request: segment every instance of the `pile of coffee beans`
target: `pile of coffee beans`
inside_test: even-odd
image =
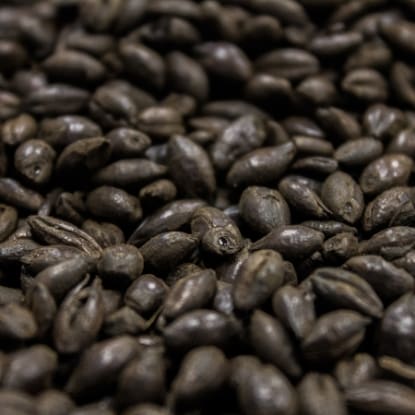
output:
[[[2,0],[0,7],[0,414],[10,415],[415,415],[415,0]]]

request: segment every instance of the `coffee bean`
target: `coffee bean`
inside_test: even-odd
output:
[[[165,232],[153,237],[140,247],[140,253],[144,259],[145,267],[159,271],[165,271],[171,269],[190,256],[197,246],[197,238],[189,234],[182,232]]]
[[[380,300],[369,284],[362,278],[357,275],[345,270],[338,268],[330,268],[319,268],[310,275],[314,290],[318,298],[320,297],[336,308],[346,308],[358,311],[373,317],[382,317],[383,306]]]
[[[283,284],[284,278],[284,274],[282,258],[276,251],[265,250],[259,250],[249,255],[242,265],[234,283],[233,297],[234,303],[236,308],[243,311],[248,311],[263,304],[273,293],[277,289]]]
[[[151,274],[144,274],[132,282],[125,293],[124,302],[138,313],[145,316],[150,315],[158,309],[162,304],[168,292],[168,286],[160,279]]]
[[[329,375],[310,372],[303,378],[298,387],[298,391],[300,406],[302,413],[309,415],[318,414],[321,410],[323,408],[333,414],[344,415],[348,413],[344,399],[333,378]]]
[[[356,139],[348,141],[338,147],[334,154],[335,159],[342,165],[348,167],[357,167],[366,165],[380,157],[383,151],[383,144],[379,141],[373,138],[367,137]]]
[[[163,400],[165,394],[166,372],[166,365],[162,355],[157,350],[145,350],[137,357],[129,362],[125,368],[121,371],[117,393],[119,402],[123,405],[130,406],[136,404],[148,402],[159,402]]]
[[[366,327],[371,320],[353,311],[344,310],[340,310],[327,313],[318,319],[310,332],[305,338],[302,346],[304,355],[307,360],[315,364],[321,363],[325,363],[331,360],[335,360],[354,351],[362,341],[364,337]]]
[[[252,250],[267,249],[272,249],[277,251],[283,255],[290,258],[304,257],[320,249],[324,240],[324,236],[321,232],[299,225],[289,225],[287,226],[281,226],[276,228],[254,243],[251,247]]]
[[[245,189],[240,198],[239,205],[240,214],[252,231],[260,235],[265,235],[277,226],[290,224],[291,217],[289,208],[285,200],[278,191],[269,188],[252,186]]]
[[[301,369],[294,354],[294,351],[290,339],[279,321],[267,314],[257,309],[252,316],[249,329],[250,341],[252,347],[261,359],[265,361],[273,364],[283,371],[289,376],[294,377],[298,377],[301,373]]]
[[[118,336],[94,344],[85,351],[71,375],[65,389],[71,396],[78,397],[85,396],[89,393],[92,395],[113,382],[123,369],[133,358],[137,356],[139,348],[134,338],[127,336]]]
[[[185,196],[194,197],[199,197],[209,199],[211,198],[216,189],[216,182],[214,170],[207,154],[204,149],[189,139],[183,136],[175,136],[170,139],[168,147],[169,163],[169,170],[174,182],[178,188]]]
[[[211,150],[211,154],[214,166],[222,170],[229,168],[237,159],[262,145],[266,137],[265,125],[260,117],[253,115],[246,115],[233,122],[221,131]]]
[[[163,303],[162,315],[169,319],[174,319],[188,311],[200,308],[202,308],[210,303],[216,292],[216,278],[215,273],[211,270],[204,270],[206,271],[194,272],[188,276],[178,280],[171,288],[166,297]]]
[[[413,162],[409,157],[403,154],[387,154],[373,161],[365,168],[360,177],[360,186],[364,193],[371,195],[378,194],[394,186],[406,185],[410,176]]]
[[[228,216],[218,209],[209,207],[201,207],[194,211],[191,221],[191,225],[192,235],[199,239],[202,247],[208,253],[220,256],[234,254],[241,250],[243,246],[243,241],[242,236],[237,226]]]
[[[212,399],[225,382],[228,374],[228,366],[226,358],[222,351],[215,347],[211,346],[206,346],[197,348],[189,352],[183,360],[181,366],[172,386],[174,399],[178,403],[184,403],[194,405]],[[195,379],[202,379],[196,383]]]
[[[337,381],[342,388],[346,390],[357,386],[373,379],[378,375],[378,368],[375,359],[370,355],[363,353],[358,353],[353,357],[340,360],[336,365],[334,373]]]
[[[328,208],[332,211],[334,216],[343,221],[353,224],[361,217],[364,207],[364,199],[362,191],[359,186],[350,175],[342,172],[336,172],[328,177],[323,184],[322,191],[322,200]]]
[[[24,390],[32,393],[41,390],[50,383],[53,374],[57,366],[57,356],[55,352],[48,347],[43,345],[35,345],[25,350],[19,351],[12,354],[7,357],[6,369],[3,375],[2,385],[6,388]]]
[[[231,167],[227,175],[227,184],[231,187],[237,187],[251,185],[258,185],[267,184],[273,180],[275,180],[285,172],[294,158],[296,152],[294,144],[290,142],[273,147],[265,147],[248,153],[237,160]]]
[[[103,219],[112,220],[121,224],[135,224],[142,218],[142,211],[140,203],[138,199],[119,188],[111,186],[99,186],[87,195],[86,206],[93,215]]]
[[[176,319],[166,327],[163,333],[165,341],[168,347],[172,347],[173,349],[184,350],[199,346],[212,345],[220,347],[226,345],[236,333],[236,328],[231,318],[217,312],[205,309],[198,309],[200,310],[191,311],[184,314]]]
[[[326,218],[330,216],[332,212],[330,210],[323,202],[317,193],[305,182],[298,176],[292,175],[288,175],[279,182],[278,188],[282,194],[287,200],[290,205],[296,210],[307,216],[319,218]]]
[[[412,389],[398,383],[382,380],[374,380],[351,388],[347,390],[346,396],[347,404],[351,407],[358,410],[363,409],[372,413],[378,414],[388,412],[392,414],[405,414],[410,415],[414,413],[414,406],[415,396]]]
[[[91,286],[85,288],[85,282],[81,282],[67,294],[58,311],[54,323],[53,334],[55,346],[60,353],[77,353],[92,343],[100,329],[103,322],[103,308],[102,289],[100,280],[96,279]]]

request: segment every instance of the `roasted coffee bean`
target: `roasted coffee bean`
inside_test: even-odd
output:
[[[211,270],[206,270],[192,273],[188,276],[178,280],[171,288],[166,297],[163,303],[162,315],[169,319],[174,319],[183,314],[191,310],[205,307],[210,303],[216,292],[216,278],[215,273]]]
[[[393,47],[412,55],[415,54],[415,49],[412,40],[415,39],[415,25],[411,22],[403,20],[401,19],[397,25],[392,22],[385,21],[381,22],[380,27],[381,34],[385,37],[387,41],[391,43]]]
[[[391,357],[387,356],[383,356],[378,359],[377,363],[382,372],[385,377],[395,379],[403,383],[410,384],[408,385],[412,386],[414,379],[415,372],[412,365],[407,364],[398,359]]]
[[[333,145],[328,141],[315,137],[311,137],[304,135],[296,135],[292,137],[296,146],[298,153],[310,154],[324,156],[331,156],[334,151]]]
[[[239,203],[239,212],[244,221],[252,231],[261,236],[267,234],[275,227],[283,225],[289,225],[291,221],[291,216],[289,206],[281,194],[276,190],[264,187],[252,186],[245,189],[240,198]]]
[[[33,397],[28,394],[21,391],[3,390],[0,394],[0,402],[2,406],[2,410],[5,415],[14,415],[19,414],[26,415],[33,414],[33,410],[35,405],[35,401]]]
[[[108,128],[112,128],[130,126],[134,126],[137,122],[137,112],[145,108],[154,104],[154,99],[147,93],[133,86],[127,82],[117,80],[105,84],[96,89],[89,103],[89,110],[91,114],[99,123]]]
[[[369,240],[361,242],[360,251],[363,254],[370,254],[379,255],[383,257],[387,260],[395,259],[404,255],[412,249],[415,244],[415,231],[413,228],[405,226],[394,226],[374,234]]]
[[[90,287],[85,287],[85,281],[79,284],[67,294],[58,311],[54,323],[53,334],[55,346],[60,353],[76,353],[88,346],[93,342],[100,329],[103,322],[103,304],[101,282],[97,278]]]
[[[171,269],[190,256],[197,247],[198,239],[192,235],[182,232],[164,232],[152,238],[140,247],[140,252],[144,259],[145,266],[156,271],[165,271]]]
[[[228,365],[227,360],[222,351],[212,346],[206,346],[197,348],[189,352],[184,358],[181,366],[172,386],[173,392],[173,396],[177,404],[184,403],[195,406],[193,405],[212,399],[226,381],[228,373]]]
[[[357,229],[351,226],[345,224],[341,222],[330,220],[321,221],[317,220],[309,220],[302,223],[303,226],[306,226],[315,230],[322,232],[326,237],[330,237],[335,236],[340,233],[350,233],[355,234],[357,233]]]
[[[407,415],[411,415],[415,413],[414,409],[415,395],[412,388],[394,382],[382,380],[374,380],[354,386],[346,391],[346,399],[348,406],[357,410],[363,409],[367,412],[377,414],[388,413],[392,415],[398,414]]]
[[[216,189],[216,182],[214,170],[207,154],[202,147],[195,143],[191,140],[183,136],[175,136],[170,139],[168,147],[169,165],[169,171],[177,188],[186,196],[193,197],[199,197],[209,199],[211,198]]]
[[[352,257],[358,253],[359,246],[359,242],[356,236],[349,232],[340,233],[328,239],[324,242],[322,252],[324,259],[330,263],[339,264]]]
[[[364,115],[363,121],[366,133],[369,135],[381,140],[392,138],[405,127],[406,121],[403,112],[397,109],[385,106],[384,104],[377,104],[370,106]]]
[[[196,46],[194,51],[197,58],[205,69],[212,74],[225,78],[231,81],[240,81],[242,82],[248,80],[252,74],[252,69],[251,64],[244,52],[235,45],[225,42],[209,42]]]
[[[251,250],[272,249],[279,252],[285,257],[292,258],[305,257],[320,249],[322,246],[324,239],[324,235],[320,232],[302,225],[290,225],[277,227],[262,238],[252,244]]]
[[[45,118],[40,124],[39,136],[53,147],[58,148],[64,147],[82,139],[101,136],[102,132],[101,127],[86,117],[75,115],[64,115],[54,118]]]
[[[54,244],[47,246],[34,246],[20,257],[20,261],[29,272],[36,274],[48,267],[70,259],[77,258],[83,256],[88,258],[81,250],[73,246],[60,244]]]
[[[209,91],[209,80],[202,66],[190,57],[178,51],[174,51],[166,56],[166,67],[167,77],[170,87],[174,90],[178,92],[187,94],[203,102],[208,97]]]
[[[407,156],[403,154],[387,154],[373,161],[365,168],[360,177],[360,186],[364,193],[371,195],[378,194],[394,186],[406,185],[410,176],[413,165],[412,160]]]
[[[361,217],[364,209],[364,199],[362,191],[359,186],[350,175],[339,171],[330,175],[323,184],[321,194],[323,203],[330,209],[334,216],[343,221],[348,223],[353,224]]]
[[[141,275],[144,267],[144,260],[139,250],[134,246],[126,244],[120,244],[105,248],[97,265],[97,269],[100,276],[104,281],[113,282],[117,284],[120,284],[133,281]]]
[[[154,136],[160,139],[165,139],[175,134],[184,134],[184,129],[182,123],[181,114],[176,110],[167,106],[151,106],[141,111],[137,118],[137,124],[140,129],[151,136]]]
[[[182,199],[184,200],[174,201],[166,205],[144,220],[133,233],[130,237],[128,242],[137,246],[141,245],[152,237],[164,232],[177,230],[189,223],[194,212],[200,207],[205,205],[205,202],[197,199]]]
[[[229,168],[237,159],[262,145],[266,137],[266,131],[264,123],[260,117],[253,115],[246,115],[233,122],[220,133],[212,147],[211,152],[212,159],[215,166],[222,170]]]
[[[345,65],[345,69],[350,70],[360,68],[371,68],[380,70],[390,65],[392,60],[392,52],[388,46],[384,42],[377,38],[366,41],[357,48],[347,59]]]
[[[315,74],[319,71],[319,61],[314,55],[302,49],[290,48],[285,48],[266,53],[258,58],[255,63],[255,67],[258,71],[293,81],[296,81]]]
[[[379,195],[366,206],[363,221],[363,226],[366,231],[371,231],[381,229],[388,226],[401,225],[413,225],[415,218],[415,208],[413,202],[413,192],[411,188],[407,187],[398,186],[385,191]]]
[[[276,315],[281,321],[297,338],[302,339],[310,332],[314,324],[316,317],[314,307],[314,296],[312,292],[302,288],[286,285],[277,290],[273,296],[272,301],[273,310]]]
[[[142,218],[142,210],[139,200],[125,191],[116,187],[110,186],[99,186],[87,195],[86,202],[86,206],[93,215],[102,219],[111,220],[123,224],[135,224]]]
[[[123,405],[130,406],[136,404],[148,402],[161,402],[165,394],[166,372],[166,364],[162,355],[159,351],[148,348],[137,357],[128,363],[121,373],[119,378],[117,396],[118,394],[118,401]]]
[[[13,206],[18,208],[22,208],[31,211],[36,211],[40,208],[44,201],[42,195],[35,191],[25,187],[15,180],[10,178],[0,178],[0,199]]]
[[[361,138],[348,141],[338,147],[334,154],[335,159],[343,166],[348,167],[356,167],[363,166],[371,162],[380,157],[383,151],[383,144],[378,140],[368,137]]]
[[[329,375],[322,374],[311,372],[303,378],[298,387],[298,395],[301,412],[308,415],[312,415],[321,413],[322,408],[332,414],[340,415],[344,415],[348,413],[345,401],[334,379]]]
[[[57,160],[56,166],[58,173],[63,175],[71,173],[72,174],[82,176],[100,168],[108,159],[110,155],[110,146],[108,140],[102,137],[93,137],[79,140],[67,146],[61,153]]]
[[[265,147],[248,153],[234,162],[227,175],[227,184],[232,187],[239,187],[245,185],[258,185],[270,183],[271,181],[275,180],[285,172],[294,158],[296,151],[295,146],[291,141],[278,146],[270,147]]]
[[[139,197],[142,204],[146,207],[153,209],[156,207],[159,207],[167,203],[172,201],[176,198],[177,194],[177,189],[175,185],[172,181],[165,179],[161,179],[153,182],[142,188],[139,193]]]
[[[151,139],[145,134],[138,130],[130,128],[117,128],[110,131],[106,136],[110,143],[111,151],[111,155],[114,157],[125,158],[129,157],[132,158],[142,155],[151,144]]]
[[[316,114],[317,118],[326,130],[334,136],[338,140],[345,141],[357,138],[361,135],[361,127],[354,117],[349,113],[337,107],[329,107],[327,108],[319,108]]]
[[[234,321],[229,317],[214,311],[203,309],[191,311],[184,314],[176,319],[165,328],[163,334],[167,346],[180,350],[184,350],[199,346],[212,345],[220,347],[225,345],[237,334],[237,328]]]
[[[103,248],[107,248],[109,246],[120,244],[125,242],[124,232],[117,226],[111,223],[107,222],[98,222],[88,219],[82,223],[82,230],[84,231],[96,240],[99,245]]]
[[[281,255],[274,251],[263,249],[250,254],[241,266],[234,282],[233,297],[234,303],[236,308],[242,311],[249,311],[263,304],[284,282],[284,274],[283,263]]]
[[[104,167],[96,172],[92,179],[95,184],[102,185],[109,185],[122,187],[135,186],[149,182],[164,176],[167,171],[166,167],[149,160],[132,158],[132,159],[119,160]]]
[[[371,320],[353,311],[343,310],[330,312],[325,314],[318,319],[310,332],[305,338],[302,345],[303,352],[306,359],[312,363],[317,364],[325,364],[329,361],[335,360],[345,355],[353,352],[360,344],[364,338],[366,327]]]
[[[221,256],[234,254],[241,250],[243,246],[243,241],[241,233],[235,223],[224,213],[218,209],[211,207],[200,207],[192,214],[191,225],[192,235],[199,239],[203,249],[208,253]]]
[[[394,300],[406,293],[413,291],[414,283],[412,276],[402,268],[399,268],[379,256],[373,255],[366,255],[362,256],[356,256],[345,262],[344,266],[364,278],[372,287],[383,301],[389,302]]]
[[[65,387],[66,392],[75,397],[87,396],[88,393],[93,394],[104,388],[109,384],[113,383],[126,365],[138,354],[139,348],[137,342],[131,336],[119,336],[96,343],[87,349],[83,353],[79,362],[72,373]]]
[[[322,175],[328,175],[336,171],[338,167],[337,161],[332,158],[328,157],[316,156],[308,156],[310,157],[305,157],[297,160],[293,165],[293,169],[298,170],[309,172],[313,174]]]
[[[53,164],[56,153],[50,145],[41,140],[32,139],[24,142],[17,148],[14,157],[14,165],[19,174],[28,182],[35,185],[43,185],[49,181],[52,174]]]
[[[274,365],[259,365],[253,367],[251,371],[246,373],[246,375],[237,386],[237,396],[240,408],[243,414],[247,415],[254,413],[266,415],[270,415],[273,413],[279,413],[285,415],[292,415],[297,413],[298,406],[295,391],[287,379]]]
[[[0,307],[0,337],[5,340],[28,340],[34,338],[37,333],[37,325],[33,315],[30,310],[16,303],[11,303]]]
[[[389,144],[387,148],[387,153],[402,153],[412,157],[414,153],[413,147],[415,138],[414,131],[413,127],[408,127],[410,128],[403,129],[391,139]]]
[[[38,127],[35,119],[31,115],[27,114],[22,114],[7,121],[2,125],[1,132],[2,141],[7,145],[12,146],[16,146],[22,143],[27,140],[35,137]]]
[[[18,218],[18,213],[15,208],[4,204],[0,204],[0,241],[2,242],[10,236],[15,230],[17,226]]]
[[[60,82],[72,83],[76,85],[92,85],[103,81],[106,75],[106,70],[104,65],[96,59],[89,55],[80,51],[68,50],[60,50],[48,57],[43,63],[43,68],[51,79]]]
[[[381,325],[380,341],[379,346],[381,354],[387,355],[398,358],[412,365],[414,361],[413,344],[415,340],[411,328],[414,323],[414,319],[412,307],[414,299],[413,293],[408,293],[397,300],[386,309]]]
[[[55,352],[48,347],[43,345],[36,345],[24,350],[19,351],[7,356],[6,368],[2,380],[2,386],[6,388],[23,390],[29,392],[37,392],[48,386],[51,381],[51,378],[57,366],[57,356]]]
[[[75,404],[68,395],[64,393],[57,390],[52,389],[48,389],[37,396],[36,401],[36,410],[40,413],[47,415],[63,415],[71,412],[75,408]]]
[[[388,96],[388,89],[386,81],[380,73],[373,69],[360,68],[350,71],[343,79],[341,85],[343,90],[354,98],[368,102],[381,102],[386,100]]]
[[[297,211],[308,216],[319,218],[326,218],[330,216],[332,212],[330,210],[323,202],[315,190],[309,187],[306,182],[302,180],[300,176],[290,175],[283,178],[279,183],[278,188],[289,204],[291,206]],[[280,224],[284,226],[288,224]]]
[[[294,377],[298,377],[301,373],[301,369],[294,354],[293,348],[289,337],[282,325],[276,319],[261,311],[257,310],[252,316],[249,328],[249,333],[251,346],[262,360],[273,364],[283,371],[289,376]]]
[[[57,306],[52,294],[46,285],[41,282],[34,280],[26,280],[26,283],[22,277],[22,285],[26,284],[25,291],[25,304],[32,312],[38,328],[37,332],[38,336],[45,335],[51,328],[57,312]]]
[[[318,299],[320,297],[325,301],[337,308],[346,308],[358,311],[373,317],[382,317],[383,307],[382,303],[372,288],[364,279],[353,273],[339,268],[330,268],[319,268],[311,274],[311,280]]]
[[[145,331],[146,327],[146,321],[137,313],[131,308],[127,306],[124,306],[113,312],[107,315],[104,321],[103,328],[103,332],[108,336],[133,335],[139,334]]]
[[[28,111],[38,115],[49,116],[80,112],[84,108],[85,108],[89,95],[86,90],[64,84],[48,84],[30,93],[25,99],[24,104]]]
[[[94,258],[99,258],[102,253],[102,249],[93,238],[80,229],[68,222],[46,216],[29,216],[28,221],[29,225],[34,235],[41,240],[49,244],[57,244],[62,243],[77,248]]]
[[[165,65],[161,56],[155,51],[141,44],[124,41],[119,44],[119,53],[125,69],[128,75],[132,77],[135,81],[144,83],[156,89],[160,89],[163,87],[165,80]]]
[[[168,287],[162,280],[151,274],[144,274],[135,280],[128,288],[124,296],[124,303],[143,316],[150,315],[158,309],[162,305],[168,291]]]
[[[338,383],[342,388],[346,390],[349,388],[356,386],[373,379],[378,375],[378,368],[375,359],[371,356],[360,352],[353,357],[340,360],[335,367],[334,373]]]

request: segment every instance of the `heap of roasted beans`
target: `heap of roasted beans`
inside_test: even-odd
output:
[[[54,0],[46,1],[2,0],[0,7],[0,414],[10,415],[415,415],[415,0]]]

